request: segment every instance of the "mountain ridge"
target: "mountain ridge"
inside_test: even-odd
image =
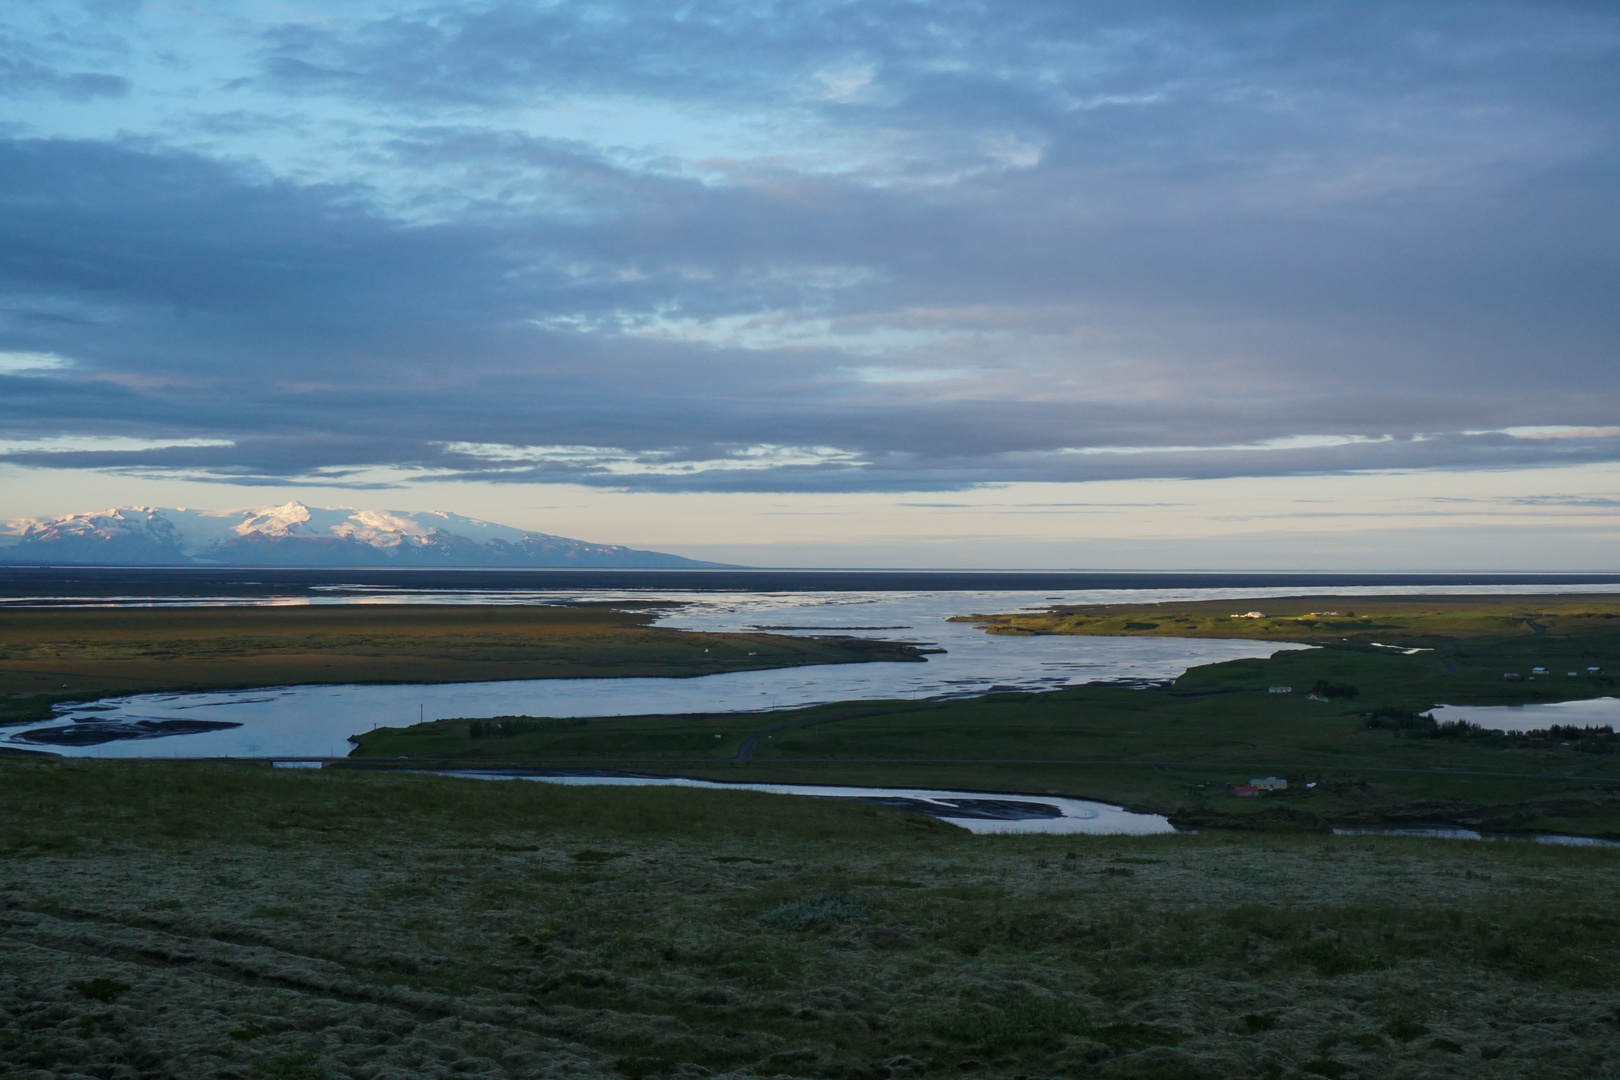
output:
[[[13,519],[0,524],[0,564],[57,564],[153,566],[346,566],[570,568],[720,568],[728,565],[617,545],[593,543],[439,511],[422,512],[312,507],[294,500],[286,504],[221,511],[135,506],[51,517]]]

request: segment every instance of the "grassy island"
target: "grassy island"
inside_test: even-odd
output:
[[[1437,704],[1512,705],[1575,700],[1614,695],[1620,673],[1620,595],[1604,594],[1588,596],[1296,597],[1186,603],[1058,607],[1039,612],[962,616],[990,633],[1016,636],[1039,635],[1212,637],[1303,643],[1318,647],[1312,654],[1276,655],[1268,669],[1280,682],[1335,698],[1338,686],[1366,692],[1361,704],[1399,704],[1419,712]]]
[[[1293,641],[1365,640],[1399,634],[1445,638],[1516,637],[1541,635],[1564,636],[1620,630],[1620,594],[1600,593],[1587,595],[1389,595],[1355,596],[1324,595],[1132,604],[1059,605],[1040,611],[959,616],[951,621],[975,622],[995,633],[1045,633],[1244,638]]]

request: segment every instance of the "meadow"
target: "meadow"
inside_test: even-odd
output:
[[[1587,666],[1620,665],[1620,595],[1315,596],[1168,603],[1056,606],[1044,611],[963,615],[952,621],[972,622],[992,634],[1211,637],[1308,643],[1326,647],[1359,646],[1371,651],[1417,649],[1431,652],[1429,673],[1456,676],[1447,689],[1467,695],[1471,704],[1512,703],[1590,696],[1614,684],[1612,675],[1588,677]],[[1554,674],[1540,685],[1506,683],[1501,676],[1516,667],[1527,677],[1535,666],[1547,666]],[[1567,683],[1570,669],[1584,682]]]
[[[316,1078],[453,1077],[1093,1077],[1175,1080],[1234,1077],[1603,1077],[1620,1065],[1620,927],[1611,906],[1620,884],[1620,851],[1528,844],[1231,832],[1139,838],[973,836],[931,819],[885,808],[741,792],[575,788],[350,771],[276,771],[262,765],[0,760],[0,1075]]]

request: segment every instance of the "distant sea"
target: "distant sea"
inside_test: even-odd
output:
[[[393,593],[483,593],[646,590],[732,593],[853,592],[1032,592],[1202,590],[1320,590],[1381,588],[1473,591],[1491,585],[1518,592],[1542,585],[1562,592],[1581,585],[1620,586],[1620,573],[1377,573],[1069,571],[724,569],[710,570],[467,569],[108,567],[0,567],[0,604],[47,604],[80,601],[167,602],[304,598],[337,602]]]

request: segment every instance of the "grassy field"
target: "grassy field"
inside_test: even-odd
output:
[[[450,1077],[1099,1077],[1131,1080],[1243,1077],[1582,1078],[1620,1075],[1619,851],[1498,843],[1234,833],[1138,838],[978,837],[896,810],[738,792],[579,789],[355,772],[297,772],[253,766],[0,760],[0,1076],[319,1078]]]
[[[380,729],[359,736],[355,764],[417,768],[584,768],[705,777],[721,780],[924,786],[1072,795],[1165,814],[1185,826],[1323,830],[1331,825],[1453,823],[1496,830],[1540,830],[1620,837],[1620,771],[1614,735],[1574,741],[1416,738],[1401,732],[1368,728],[1335,706],[1259,693],[1203,696],[1109,688],[1080,688],[1047,694],[1006,694],[962,701],[850,703],[775,713],[605,719],[574,726],[546,725],[513,736],[471,738],[469,720],[448,720],[402,729]],[[1229,786],[1274,773],[1290,780],[1290,789],[1258,798],[1234,798]]]
[[[920,652],[908,646],[862,639],[750,633],[699,633],[652,627],[651,615],[595,604],[562,606],[472,605],[367,605],[86,609],[0,608],[0,723],[48,718],[51,703],[161,690],[212,690],[315,683],[431,683],[571,677],[694,676],[730,671],[877,660],[922,660]]]
[[[1552,831],[1620,837],[1620,737],[1599,732],[1536,737],[1437,729],[1417,715],[1439,703],[1476,704],[1546,701],[1614,693],[1612,672],[1620,661],[1620,628],[1572,600],[1563,616],[1532,599],[1540,632],[1476,634],[1503,626],[1499,599],[1434,616],[1414,600],[1402,625],[1446,618],[1455,635],[1390,633],[1396,617],[1386,612],[1370,617],[1376,628],[1317,640],[1323,647],[1193,668],[1165,689],[1083,686],[1049,694],[1003,694],[957,701],[846,703],[764,714],[635,717],[552,724],[520,721],[497,728],[465,718],[361,735],[353,757],[381,764],[541,768],[588,767],[728,779],[930,786],[1075,795],[1165,814],[1185,826],[1320,830],[1336,824],[1454,823],[1494,830]],[[1251,798],[1233,797],[1230,786],[1269,774],[1290,780],[1288,791]],[[1554,675],[1507,683],[1503,670],[1529,671],[1551,665]],[[1226,620],[1261,636],[1273,632],[1260,620]],[[1134,611],[1108,619],[1141,623]]]
[[[1345,641],[1393,644],[1404,641],[1539,637],[1561,638],[1620,633],[1620,594],[1567,595],[1404,596],[1314,596],[1144,604],[1058,605],[1044,611],[963,615],[953,620],[981,624],[991,633],[1135,636],[1212,637],[1326,643]]]

